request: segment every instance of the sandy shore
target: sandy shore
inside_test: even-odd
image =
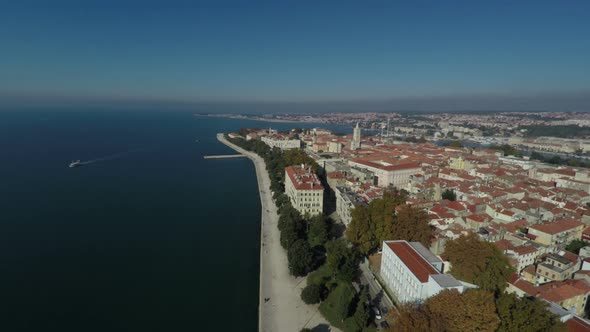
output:
[[[306,285],[305,278],[295,278],[289,274],[286,251],[280,246],[280,234],[277,226],[278,220],[278,214],[270,190],[270,181],[263,159],[256,154],[245,150],[227,141],[222,134],[217,134],[218,140],[236,151],[245,155],[253,161],[255,166],[259,189],[262,208],[261,234],[260,271],[259,318],[259,331],[268,332],[280,331],[293,332],[299,332],[303,327],[312,328],[320,325],[329,326],[317,309],[317,305],[306,305],[300,298],[301,289]],[[331,331],[339,331],[336,329],[331,327]]]

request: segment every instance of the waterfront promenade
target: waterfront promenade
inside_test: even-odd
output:
[[[301,300],[300,295],[301,290],[306,284],[305,278],[295,278],[289,274],[287,256],[285,251],[280,244],[280,234],[277,226],[278,220],[278,214],[269,189],[270,181],[263,158],[252,152],[247,151],[227,141],[222,134],[217,134],[218,140],[236,151],[243,154],[253,161],[256,171],[262,208],[261,229],[260,276],[259,311],[259,331],[266,332],[277,331],[298,332],[304,327],[313,328],[320,324],[329,325],[323,318],[317,309],[317,305],[307,305]],[[336,329],[331,327],[331,331],[339,331]]]

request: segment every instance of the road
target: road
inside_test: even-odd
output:
[[[380,309],[382,313],[382,317],[385,318],[386,313],[392,310],[396,310],[394,305],[390,298],[385,293],[382,288],[373,275],[369,268],[368,259],[365,259],[359,266],[361,273],[360,280],[361,284],[368,287],[369,293],[372,300],[372,304],[376,306]],[[376,320],[377,326],[383,319],[379,320]]]

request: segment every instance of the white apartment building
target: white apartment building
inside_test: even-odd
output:
[[[352,211],[356,206],[363,205],[368,205],[359,195],[354,192],[349,188],[341,186],[337,186],[334,191],[336,196],[336,211],[342,222],[345,226],[348,226],[352,220]]]
[[[456,289],[461,293],[468,287],[476,287],[473,285],[462,282],[450,275],[441,273],[444,263],[419,242],[409,242],[401,240],[394,241],[384,241],[382,253],[381,276],[387,286],[399,302],[405,303],[412,302],[420,302],[446,289]]]
[[[289,198],[293,207],[303,215],[308,214],[312,216],[323,213],[323,199],[324,189],[318,177],[310,167],[305,165],[299,166],[290,166],[285,169],[285,192]]]

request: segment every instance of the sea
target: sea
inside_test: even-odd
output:
[[[102,110],[81,108],[74,110],[40,110],[0,111],[0,331],[61,331],[256,331],[258,326],[260,206],[254,167],[251,161],[245,158],[203,160],[204,155],[232,154],[236,153],[216,140],[216,133],[235,131],[243,127],[285,130],[295,127],[318,127],[350,132],[352,128],[309,123],[268,123],[248,120],[207,117],[170,109],[154,110]],[[80,160],[84,164],[76,168],[67,167],[72,160]]]

